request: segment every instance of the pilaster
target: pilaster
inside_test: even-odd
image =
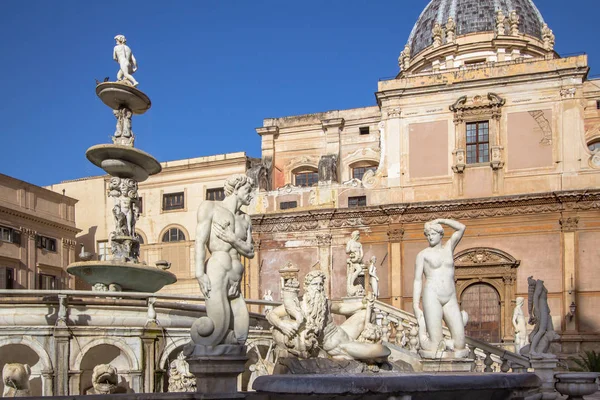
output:
[[[403,274],[402,255],[401,241],[405,230],[401,228],[395,228],[393,229],[389,229],[387,233],[388,237],[388,252],[390,259],[390,272],[388,276],[391,276],[390,283],[390,295],[393,306],[402,309],[403,305],[402,278]]]
[[[563,291],[562,295],[563,299],[564,320],[565,322],[564,330],[571,332],[577,331],[577,314],[570,315],[570,308],[571,304],[576,304],[576,291],[575,282],[577,282],[577,231],[579,218],[575,216],[563,216],[559,221],[561,228],[561,239],[563,260]]]
[[[54,384],[55,391],[54,395],[59,396],[65,396],[70,395],[69,390],[69,357],[70,339],[71,335],[68,328],[65,326],[56,326],[54,330],[55,348],[56,359],[55,362],[55,386]]]
[[[344,125],[345,120],[342,118],[336,118],[321,121],[326,143],[325,150],[325,155],[336,155],[339,160],[340,152],[340,135]]]
[[[403,150],[401,144],[403,134],[401,128],[401,111],[400,107],[388,107],[382,111],[382,118],[385,124],[384,128],[386,148],[381,150],[386,152],[385,157],[387,165],[383,167],[387,169],[388,181],[388,187],[397,187],[401,186],[401,157],[403,157]]]
[[[331,253],[332,235],[330,234],[320,234],[316,235],[319,258],[320,270],[325,274],[326,278],[327,285],[326,287],[328,297],[331,295],[331,290],[332,280],[331,278],[332,272]]]

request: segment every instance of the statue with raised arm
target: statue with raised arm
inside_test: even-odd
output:
[[[555,358],[555,355],[548,353],[551,342],[561,337],[554,331],[552,319],[548,303],[548,292],[542,280],[536,280],[531,275],[528,279],[528,305],[529,319],[528,323],[535,326],[529,336],[529,344],[520,349],[520,354],[532,358]]]
[[[516,297],[516,304],[513,313],[512,319],[512,323],[514,328],[515,338],[514,340],[515,344],[515,353],[520,354],[520,349],[526,345],[527,341],[527,330],[525,317],[522,308],[524,301],[524,297]]]
[[[205,299],[206,311],[207,316],[198,319],[191,328],[192,341],[197,345],[214,346],[221,344],[230,344],[245,345],[249,329],[249,314],[240,287],[244,271],[241,257],[254,258],[254,248],[252,242],[250,217],[242,211],[240,207],[250,205],[254,188],[253,180],[242,173],[228,178],[224,185],[225,198],[221,201],[203,201],[198,208],[195,250],[195,275]]]
[[[364,302],[340,303],[331,303],[325,295],[325,276],[323,272],[314,269],[306,275],[304,281],[304,295],[301,300],[297,297],[284,298],[284,304],[277,307],[266,315],[268,321],[273,325],[272,336],[281,357],[290,354],[303,359],[321,357],[331,358],[341,360],[356,360],[371,364],[375,364],[386,361],[391,351],[386,347],[377,343],[370,343],[366,340],[359,341],[360,336],[369,321],[369,305]],[[346,321],[339,326],[334,323],[332,313],[348,317]],[[294,287],[283,287],[283,292],[297,293]],[[295,280],[288,280],[292,285]]]
[[[130,48],[126,44],[126,39],[124,35],[119,34],[114,37],[116,44],[113,51],[113,58],[120,66],[117,76],[118,81],[124,81],[125,79],[134,87],[139,84],[132,75],[133,73],[137,71],[137,62]]]
[[[360,242],[360,232],[357,230],[352,232],[351,237],[346,246],[346,254],[348,255],[347,262],[347,293],[348,297],[361,296],[365,295],[365,288],[360,284],[356,282],[357,278],[362,274],[364,275],[363,252],[363,248]]]
[[[454,275],[455,271],[453,253],[464,234],[466,227],[460,222],[449,219],[436,219],[425,224],[424,233],[429,243],[429,247],[421,251],[416,258],[413,294],[413,306],[419,329],[420,353],[423,358],[465,358],[469,353],[465,345],[465,337],[464,328],[467,317],[465,312],[460,310],[456,294]],[[443,224],[456,230],[446,243],[441,244],[444,233]],[[442,320],[446,323],[451,335],[451,340],[445,340],[442,331]],[[423,311],[420,307],[422,293]],[[426,280],[423,285],[423,275]]]

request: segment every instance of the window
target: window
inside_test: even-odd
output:
[[[170,242],[185,241],[186,239],[184,234],[180,229],[176,228],[170,228],[170,229],[166,231],[163,235],[162,240],[162,242]]]
[[[367,125],[367,127],[360,127],[359,130],[359,134],[362,135],[369,135],[370,133],[370,129]]]
[[[0,289],[13,289],[14,287],[14,270],[15,269],[11,268],[0,267]]]
[[[297,201],[285,201],[280,203],[280,210],[283,210],[297,208]]]
[[[0,241],[19,244],[21,243],[21,233],[18,231],[12,228],[3,226],[0,226]]]
[[[213,188],[211,189],[207,189],[206,196],[206,200],[221,201],[225,198],[224,188]]]
[[[591,152],[600,151],[600,139],[593,141],[592,142],[588,144],[588,147]]]
[[[307,171],[305,172],[300,172],[295,174],[295,186],[306,187],[310,187],[318,183],[318,173],[313,171]]]
[[[108,241],[98,241],[97,244],[97,250],[98,260],[103,261],[104,261],[108,260],[108,256],[111,255],[110,249],[108,243]]]
[[[357,207],[366,206],[366,196],[356,196],[352,197],[348,197],[348,207],[350,208]]]
[[[483,122],[466,123],[466,142],[467,164],[480,163],[489,162],[489,121]]]
[[[45,274],[40,273],[38,276],[38,289],[43,290],[54,290],[58,289],[56,276]]]
[[[143,199],[142,197],[138,197],[138,210],[140,214],[143,214]]]
[[[37,236],[37,247],[48,251],[56,252],[57,248],[57,246],[56,239],[51,238],[43,236]]]
[[[600,100],[596,100],[596,107],[599,111],[600,109]]]
[[[352,168],[352,177],[355,179],[362,180],[362,179],[364,175],[367,171],[371,171],[376,172],[377,168],[377,166],[364,166],[362,167],[356,167]]]
[[[170,210],[184,209],[184,192],[179,192],[177,193],[163,194],[163,210],[167,211]]]

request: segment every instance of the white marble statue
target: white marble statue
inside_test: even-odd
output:
[[[361,296],[365,295],[365,289],[361,284],[356,284],[356,280],[363,271],[364,267],[363,260],[363,248],[360,242],[360,231],[352,231],[351,238],[347,243],[346,248],[346,254],[348,255],[347,262],[347,293],[348,297]]]
[[[496,27],[496,32],[498,36],[500,36],[505,35],[506,29],[505,25],[506,17],[503,12],[503,11],[499,9],[499,10],[496,11],[496,17],[495,21]]]
[[[250,216],[241,211],[241,207],[250,204],[254,190],[254,184],[251,178],[239,173],[228,178],[224,184],[225,198],[221,201],[203,201],[198,210],[197,217],[195,265],[195,276],[205,297],[206,312],[207,316],[199,319],[194,323],[191,333],[193,342],[200,345],[211,346],[222,344],[232,344],[245,345],[249,329],[249,314],[240,287],[244,271],[241,257],[254,258],[254,247],[252,243]]]
[[[280,355],[290,354],[300,358],[308,358],[325,357],[344,360],[358,360],[370,364],[385,361],[390,353],[390,349],[380,344],[357,341],[366,326],[369,313],[366,302],[338,303],[331,303],[326,296],[324,287],[325,281],[325,276],[321,271],[313,270],[306,275],[304,281],[304,295],[302,299],[292,296],[283,296],[284,304],[276,308],[267,314],[267,319],[273,326],[272,334]],[[332,313],[348,317],[346,321],[339,326],[334,323]],[[293,293],[293,289],[286,292]],[[292,284],[295,280],[289,280]]]
[[[266,290],[263,296],[263,300],[270,301],[274,301],[273,295],[271,290]],[[271,305],[268,305],[264,306],[264,313],[266,314],[272,310],[273,310],[274,307]]]
[[[29,381],[31,373],[31,369],[28,364],[14,363],[6,363],[3,368],[2,373],[2,381],[4,386],[3,397],[26,397],[31,396]]]
[[[196,392],[196,378],[189,370],[189,366],[182,351],[178,355],[177,359],[173,360],[169,365],[168,392]]]
[[[109,364],[100,364],[95,366],[92,373],[92,387],[85,394],[112,394],[116,392],[118,388],[118,376],[116,368]]]
[[[117,76],[118,81],[124,81],[124,79],[130,82],[133,87],[137,86],[139,84],[132,75],[138,70],[137,62],[130,48],[126,44],[126,40],[125,36],[119,34],[114,37],[116,44],[113,51],[113,58],[120,66]]]
[[[465,231],[465,226],[460,222],[449,219],[436,219],[425,224],[424,233],[429,243],[429,247],[418,254],[416,259],[413,295],[413,309],[419,325],[420,355],[425,358],[437,358],[441,357],[460,358],[466,357],[469,352],[465,345],[465,339],[464,326],[466,322],[466,313],[460,311],[455,289],[453,252],[460,241]],[[444,231],[442,224],[455,229],[449,240],[442,245]],[[451,341],[444,339],[442,331],[442,320],[447,324],[451,334]],[[423,311],[420,307],[422,292]],[[423,275],[426,279],[424,285]]]
[[[376,256],[372,256],[370,260],[369,271],[369,280],[371,288],[376,299],[377,298],[378,298],[380,293],[379,290],[379,279],[377,275],[376,258],[377,260]]]
[[[535,326],[529,336],[529,344],[520,349],[520,354],[532,358],[555,358],[557,357],[549,352],[551,342],[561,337],[554,331],[552,319],[548,303],[548,292],[542,280],[535,280],[531,275],[528,279],[528,300],[529,324]]]
[[[112,138],[113,144],[125,145],[133,147],[135,138],[135,136],[132,131],[132,124],[131,119],[133,114],[131,110],[126,108],[121,108],[117,110],[113,110],[113,114],[114,114],[117,121],[115,132]]]
[[[509,19],[510,29],[510,34],[513,36],[519,36],[519,26],[520,18],[516,10],[511,10],[513,11],[510,11],[508,19]]]
[[[524,297],[516,297],[516,304],[513,313],[512,319],[512,323],[514,328],[515,337],[514,341],[515,343],[515,353],[520,354],[520,349],[524,347],[527,343],[527,329],[525,317],[522,308],[524,301]]]

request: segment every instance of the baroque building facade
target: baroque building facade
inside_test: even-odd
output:
[[[75,261],[76,249],[75,237],[79,230],[75,225],[75,211],[76,199],[5,175],[0,174],[0,289],[42,289],[49,290],[74,288],[74,279],[65,271],[68,264]]]
[[[470,315],[467,334],[494,343],[513,341],[511,317],[516,296],[527,297],[527,276],[545,280],[554,324],[561,333],[561,351],[568,353],[599,345],[600,322],[594,310],[600,305],[600,284],[595,278],[600,238],[600,95],[598,81],[589,80],[586,55],[562,57],[554,51],[554,35],[531,0],[506,1],[434,0],[422,11],[398,60],[400,71],[396,78],[378,82],[376,106],[268,119],[256,130],[261,138],[266,181],[252,209],[257,256],[252,260],[249,273],[251,297],[257,298],[268,289],[279,299],[279,269],[290,262],[300,268],[302,274],[319,267],[327,276],[330,295],[335,298],[345,297],[346,261],[345,246],[353,230],[360,231],[366,260],[376,255],[382,300],[402,309],[411,311],[415,257],[428,244],[422,234],[424,222],[440,217],[458,219],[469,227],[455,255],[457,293],[462,306]]]

